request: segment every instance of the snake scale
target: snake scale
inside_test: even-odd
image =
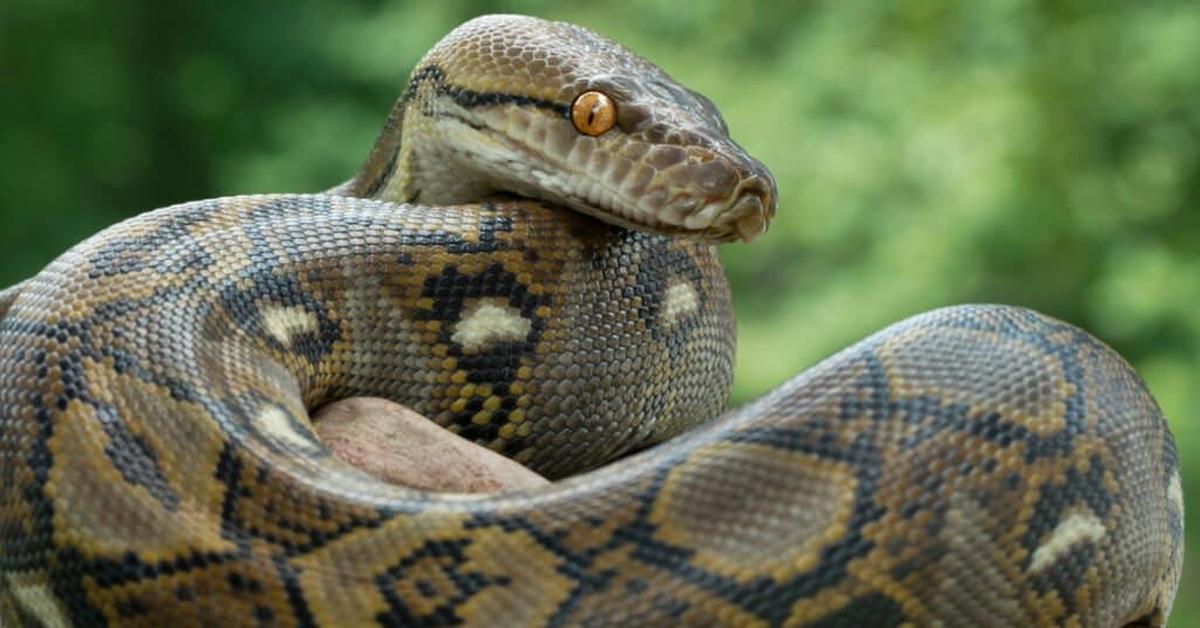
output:
[[[328,194],[245,196],[186,203],[137,216],[88,239],[0,298],[0,621],[4,626],[501,625],[1158,625],[1166,621],[1181,571],[1183,511],[1177,453],[1165,421],[1141,380],[1117,354],[1081,330],[1030,311],[998,305],[941,309],[900,322],[832,356],[745,407],[724,413],[735,351],[730,297],[713,243],[759,236],[775,212],[776,188],[769,172],[734,143],[714,106],[626,48],[576,26],[516,16],[488,16],[465,23],[439,42],[418,65],[360,173]],[[308,410],[355,394],[389,397],[558,481],[540,489],[493,495],[429,494],[380,481],[332,456],[314,435]]]

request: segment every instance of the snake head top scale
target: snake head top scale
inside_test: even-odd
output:
[[[509,193],[562,204],[610,223],[641,230],[686,236],[707,241],[752,240],[763,233],[776,210],[777,189],[771,173],[730,138],[727,126],[711,100],[677,83],[665,71],[615,42],[575,25],[522,16],[496,15],[473,19],[449,33],[419,62],[360,175],[340,188],[347,194],[400,202],[443,204],[474,202],[492,195]]]

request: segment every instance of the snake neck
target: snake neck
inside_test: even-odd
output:
[[[403,96],[397,100],[365,162],[353,178],[328,193],[399,203],[417,203],[447,205],[478,202],[498,192],[497,187],[477,174],[438,138],[431,120],[437,110],[437,89],[432,83],[420,79],[423,73],[417,71]]]
[[[396,202],[413,202],[413,187],[410,174],[411,148],[406,151],[407,155],[401,156],[406,99],[406,94],[398,100],[389,114],[379,135],[364,164],[351,179],[327,192],[336,195],[363,198],[378,198],[386,194]]]

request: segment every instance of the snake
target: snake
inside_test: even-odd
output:
[[[736,144],[715,105],[634,52],[583,27],[524,16],[483,16],[456,27],[418,62],[359,173],[324,193],[226,197],[180,204],[135,216],[89,238],[0,296],[0,617],[3,626],[718,625],[759,626],[1164,625],[1177,590],[1183,553],[1183,506],[1178,453],[1163,414],[1135,370],[1112,349],[1077,327],[1017,306],[957,305],[914,315],[828,357],[750,403],[727,410],[736,342],[731,295],[715,246],[760,237],[776,213],[778,189],[768,169]],[[486,495],[414,490],[379,479],[332,455],[315,434],[309,412],[334,400],[363,395],[386,397],[555,481],[541,487]]]

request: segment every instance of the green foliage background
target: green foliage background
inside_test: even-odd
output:
[[[1115,346],[1145,377],[1170,419],[1183,457],[1189,520],[1200,521],[1200,254],[1200,4],[1183,1],[826,1],[789,8],[731,1],[482,2],[194,3],[8,0],[0,5],[0,252],[0,285],[29,276],[71,244],[126,216],[170,203],[231,193],[320,190],[344,179],[358,167],[412,65],[438,37],[471,15],[488,12],[519,12],[578,22],[627,43],[718,103],[738,140],[776,172],[782,200],[778,219],[764,240],[723,250],[735,290],[740,336],[736,399],[749,399],[834,351],[893,321],[941,305],[982,301],[1021,304],[1079,324]],[[1173,625],[1200,625],[1200,540],[1194,526]]]

